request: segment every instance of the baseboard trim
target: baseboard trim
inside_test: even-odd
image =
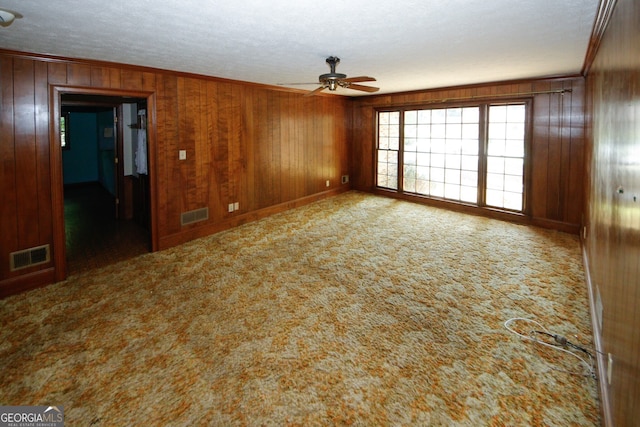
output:
[[[594,346],[597,351],[596,356],[597,372],[600,395],[600,408],[603,425],[606,427],[614,427],[609,398],[609,388],[606,381],[607,375],[606,371],[607,363],[605,359],[604,352],[597,322],[596,307],[595,290],[592,283],[589,266],[589,261],[585,242],[581,238],[581,243],[583,262],[585,273],[585,279],[588,293],[589,305],[593,334]]]
[[[284,211],[303,206],[316,201],[332,197],[350,190],[349,186],[344,186],[338,189],[326,191],[264,208],[231,217],[218,223],[208,224],[190,228],[175,234],[164,236],[159,239],[159,250],[162,250],[222,231],[236,227],[240,225],[258,220]]]
[[[6,298],[6,297],[51,284],[55,281],[55,268],[50,267],[45,269],[25,274],[0,281],[0,299]]]
[[[487,207],[480,207],[469,204],[417,195],[404,193],[399,193],[393,190],[388,190],[377,188],[369,191],[365,189],[359,189],[359,191],[369,192],[374,194],[397,199],[404,200],[430,206],[447,209],[453,211],[520,224],[555,230],[571,234],[579,234],[580,228],[579,224],[570,223],[544,218],[509,212]]]

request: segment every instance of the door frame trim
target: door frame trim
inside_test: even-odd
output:
[[[147,91],[95,88],[90,87],[59,85],[50,85],[49,111],[50,151],[51,196],[52,210],[52,229],[53,233],[52,258],[55,271],[55,281],[61,281],[67,278],[66,247],[64,216],[64,189],[62,167],[62,149],[60,143],[60,121],[62,102],[62,95],[68,94],[83,95],[113,96],[127,98],[144,98],[147,102],[147,139],[150,215],[151,250],[156,252],[159,248],[157,226],[157,202],[156,197],[157,191],[156,164],[156,97],[155,92]]]

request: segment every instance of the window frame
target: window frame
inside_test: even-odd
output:
[[[467,208],[524,216],[530,216],[531,173],[530,169],[532,152],[533,130],[532,125],[533,97],[500,98],[477,99],[455,102],[437,102],[415,103],[404,105],[379,107],[374,109],[374,117],[373,124],[375,128],[373,146],[373,180],[374,192],[414,200],[457,205]],[[478,194],[477,203],[463,201],[441,197],[421,194],[404,190],[404,152],[405,140],[404,136],[405,118],[405,112],[409,111],[460,108],[479,107],[478,180]],[[522,210],[516,210],[486,205],[487,170],[489,119],[488,115],[490,106],[503,105],[511,105],[520,104],[525,105],[523,172]],[[378,186],[379,115],[382,112],[399,112],[400,116],[399,126],[400,130],[398,156],[398,175],[397,189]]]

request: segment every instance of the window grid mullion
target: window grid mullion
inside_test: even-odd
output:
[[[488,147],[488,108],[487,104],[480,104],[479,121],[479,142],[478,171],[478,194],[477,205],[481,207],[485,206],[486,190],[486,177],[487,157],[486,155]]]
[[[398,156],[397,160],[398,162],[397,185],[397,190],[400,194],[404,193],[404,136],[405,110],[401,109],[399,112],[399,137]]]

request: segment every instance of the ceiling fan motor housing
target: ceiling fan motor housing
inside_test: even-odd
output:
[[[337,57],[331,56],[326,59],[326,61],[329,65],[331,69],[330,73],[323,74],[319,76],[319,81],[324,84],[332,91],[336,90],[338,85],[346,87],[339,79],[344,79],[347,77],[346,74],[338,73],[337,74],[335,70],[336,66],[341,60]]]

